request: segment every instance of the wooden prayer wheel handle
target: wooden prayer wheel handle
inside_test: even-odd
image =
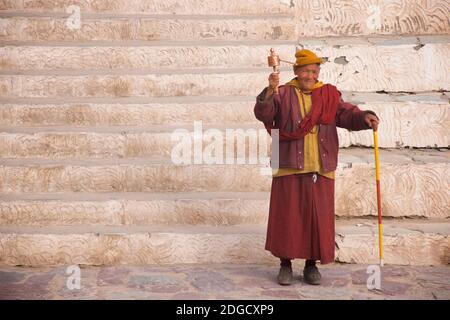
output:
[[[271,47],[270,52],[268,58],[268,66],[273,68],[273,72],[279,73],[280,60],[279,55],[276,54],[274,49],[272,48]],[[278,88],[274,88],[275,95],[276,94],[278,94]]]

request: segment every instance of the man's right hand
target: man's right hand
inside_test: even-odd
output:
[[[274,92],[277,93],[280,79],[279,73],[277,72],[273,72],[275,73],[271,73],[268,80],[269,80],[269,86],[267,91],[266,92],[266,98],[272,95],[273,95]]]

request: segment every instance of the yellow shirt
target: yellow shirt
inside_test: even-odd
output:
[[[304,138],[304,168],[300,170],[301,169],[285,168],[279,168],[277,173],[273,173],[273,177],[285,176],[288,175],[315,172],[319,173],[321,175],[331,179],[335,179],[335,171],[327,172],[328,173],[323,172],[320,158],[319,154],[318,133],[318,126],[316,125]],[[304,93],[296,86],[295,88],[296,93],[299,100],[300,110],[303,119],[306,114],[310,112],[312,104],[311,95],[312,94]]]

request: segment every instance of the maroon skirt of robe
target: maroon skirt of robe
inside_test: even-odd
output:
[[[319,260],[324,264],[333,262],[335,257],[335,224],[334,201],[334,180],[315,174],[316,180],[313,173],[307,173],[278,177],[274,177],[272,181],[269,215],[266,244],[265,248],[277,257],[294,259],[295,258]]]

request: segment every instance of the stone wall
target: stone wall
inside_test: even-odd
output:
[[[171,157],[175,144],[171,134],[177,129],[194,130],[194,121],[201,121],[204,130],[243,129],[236,135],[244,139],[248,130],[257,130],[267,136],[253,114],[254,97],[266,86],[268,74],[267,54],[273,46],[283,59],[293,61],[296,49],[303,47],[316,51],[328,61],[322,66],[321,79],[338,86],[345,100],[376,112],[381,119],[379,135],[386,263],[413,264],[448,264],[450,260],[450,152],[449,69],[450,42],[449,3],[445,0],[309,0],[251,1],[149,0],[0,0],[0,264],[41,266],[63,264],[91,264],[252,263],[272,263],[277,261],[264,250],[265,226],[267,222],[270,177],[261,174],[264,163],[174,165]],[[336,179],[336,260],[341,262],[374,263],[378,260],[375,180],[372,131],[352,132],[339,129],[340,161]],[[281,68],[282,82],[293,78],[291,67],[285,63]],[[232,141],[233,150],[240,144]],[[72,4],[76,11],[67,11]]]

